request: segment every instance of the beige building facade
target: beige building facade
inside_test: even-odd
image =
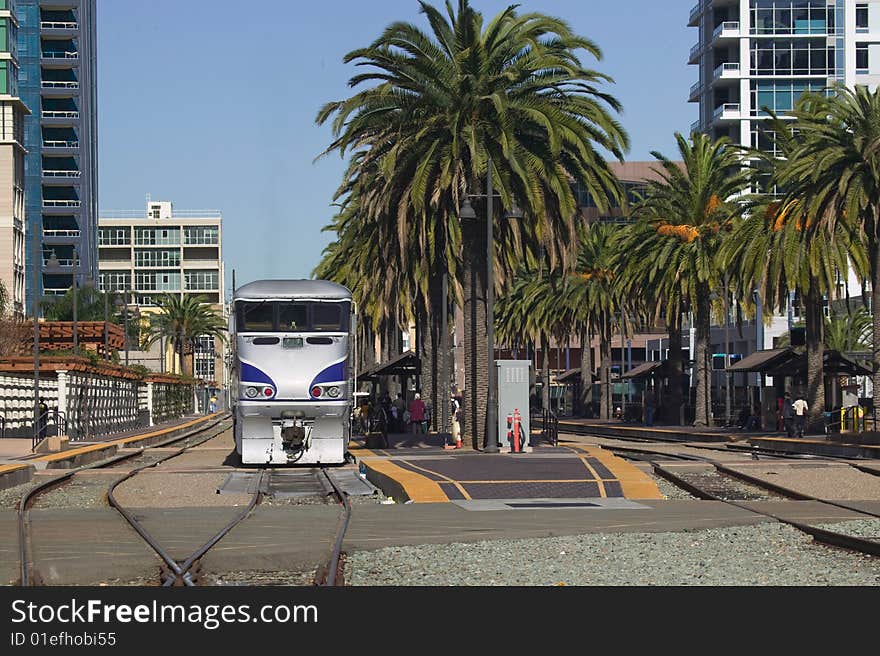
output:
[[[175,210],[169,201],[153,201],[148,198],[145,211],[104,211],[100,212],[98,241],[100,290],[123,295],[127,300],[130,320],[145,322],[149,314],[157,313],[156,299],[164,294],[197,297],[225,317],[224,271],[222,252],[222,214],[216,210]],[[226,387],[225,346],[221,340],[204,337],[196,340],[193,361],[193,376]],[[142,364],[155,371],[179,373],[179,364],[170,344],[158,342],[147,351],[129,350],[130,364]]]
[[[16,56],[16,36],[18,25],[11,3],[0,3],[0,277],[6,290],[8,312],[20,317],[25,315],[25,241],[24,170],[24,116],[31,113],[18,97],[18,64]]]

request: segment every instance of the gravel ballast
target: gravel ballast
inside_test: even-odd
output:
[[[822,546],[790,527],[772,522],[759,525],[672,533],[609,533],[567,537],[387,548],[347,554],[345,583],[358,586],[554,586],[880,586],[880,559]]]

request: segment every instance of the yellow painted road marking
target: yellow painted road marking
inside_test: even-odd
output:
[[[399,466],[388,460],[376,459],[370,459],[369,464],[370,468],[394,480],[401,485],[409,498],[415,503],[448,502],[449,498],[442,490],[438,483],[426,477]]]
[[[470,496],[462,486],[460,482],[446,476],[438,472],[424,468],[414,464],[412,462],[405,460],[401,460],[411,467],[437,476],[454,485],[464,497],[467,500],[471,500]]]
[[[586,456],[580,456],[579,459],[590,472],[593,476],[598,486],[599,493],[601,498],[607,498],[607,494],[603,483],[599,474],[595,470],[589,463]]]
[[[582,478],[584,479],[537,479],[515,480],[468,480],[456,481],[462,484],[518,484],[541,483],[586,483],[617,482],[617,479]]]
[[[30,466],[26,464],[5,464],[0,466],[0,474],[6,473],[12,471],[20,469],[24,469]]]
[[[624,497],[634,499],[664,499],[657,485],[651,477],[634,465],[602,448],[576,444],[570,446],[587,453],[598,460],[610,471],[616,476],[620,483]]]

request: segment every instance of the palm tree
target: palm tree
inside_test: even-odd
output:
[[[597,333],[599,338],[600,419],[610,420],[612,413],[611,362],[611,340],[616,328],[622,333],[627,329],[628,321],[635,304],[624,295],[618,260],[621,239],[623,232],[620,227],[608,224],[583,225],[580,231],[580,249],[575,270],[568,278],[569,284],[564,295],[564,303],[576,313],[576,321],[583,339]],[[583,347],[589,351],[590,345],[588,340]],[[582,380],[586,383],[582,366]],[[587,393],[592,394],[588,386]]]
[[[864,251],[843,224],[838,224],[834,234],[807,231],[806,226],[811,220],[802,214],[803,206],[795,199],[784,202],[769,198],[756,205],[749,217],[740,222],[722,248],[719,256],[722,268],[731,268],[736,286],[744,299],[756,288],[767,310],[784,310],[789,302],[789,294],[794,291],[804,303],[806,322],[807,372],[807,399],[809,407],[811,431],[823,426],[825,406],[824,381],[824,331],[823,298],[835,289],[839,271],[846,270],[851,261],[862,271],[867,265]]]
[[[840,86],[832,98],[807,93],[791,114],[797,122],[799,143],[779,179],[789,198],[802,198],[805,215],[814,218],[811,230],[834,235],[837,223],[844,223],[858,230],[866,246],[871,276],[871,308],[873,312],[872,375],[874,408],[880,407],[880,313],[876,310],[880,305],[880,147],[880,91],[861,86],[851,89]]]
[[[316,118],[321,124],[333,117],[334,140],[326,151],[363,153],[357,165],[381,171],[382,180],[361,203],[374,216],[384,217],[383,234],[399,241],[400,268],[421,268],[419,289],[437,321],[434,289],[443,273],[461,265],[460,279],[454,282],[452,296],[465,300],[466,403],[464,431],[484,432],[488,360],[477,353],[486,341],[486,298],[475,293],[486,285],[484,229],[475,221],[459,226],[459,210],[468,194],[485,193],[484,183],[490,160],[499,198],[497,222],[505,208],[521,207],[529,220],[521,222],[498,221],[494,266],[498,291],[518,271],[524,258],[534,258],[534,243],[543,244],[553,266],[570,265],[575,253],[577,203],[570,181],[580,181],[601,206],[609,196],[619,196],[616,182],[601,153],[604,149],[620,159],[628,145],[627,135],[612,116],[620,104],[597,87],[609,77],[583,67],[576,51],[582,50],[598,59],[602,55],[593,42],[575,35],[564,21],[536,13],[519,15],[512,5],[484,25],[482,14],[472,8],[467,0],[459,0],[457,10],[447,1],[445,14],[424,2],[419,2],[431,28],[429,33],[403,21],[392,24],[370,46],[350,52],[344,60],[370,69],[352,78],[349,86],[377,83],[346,100],[327,104]]]
[[[735,200],[748,187],[750,175],[743,167],[741,149],[724,137],[714,141],[707,135],[694,133],[689,141],[677,132],[676,138],[683,167],[657,152],[651,153],[659,162],[661,180],[648,182],[644,200],[636,206],[634,212],[638,220],[626,242],[625,257],[630,261],[643,263],[665,296],[664,301],[673,312],[690,307],[695,315],[695,351],[692,355],[696,374],[696,398],[694,426],[708,426],[710,407],[710,377],[709,353],[711,290],[721,286],[717,254],[734,218],[742,213],[744,207]]]
[[[865,307],[861,306],[854,311],[841,315],[835,315],[825,321],[825,344],[826,348],[843,353],[869,350],[871,342],[872,317]]]
[[[105,317],[104,312],[105,294],[89,284],[77,288],[76,296],[77,316],[78,321],[103,321]],[[41,303],[47,321],[72,321],[74,297],[72,286],[63,296],[51,297]]]
[[[193,343],[196,338],[203,336],[210,336],[224,341],[227,337],[227,324],[223,317],[208,305],[205,299],[192,296],[180,296],[173,294],[163,294],[155,300],[160,310],[158,314],[152,315],[147,331],[147,344],[152,344],[161,338],[168,339],[178,354],[181,374],[187,375],[184,357],[187,345]]]

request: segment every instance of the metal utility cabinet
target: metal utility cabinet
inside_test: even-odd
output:
[[[513,431],[513,420],[515,413],[519,412],[520,442],[519,447],[522,452],[531,452],[530,435],[529,406],[530,372],[532,364],[530,360],[496,360],[498,410],[497,414],[498,424],[498,442],[501,452],[512,452],[514,446],[509,431]]]

